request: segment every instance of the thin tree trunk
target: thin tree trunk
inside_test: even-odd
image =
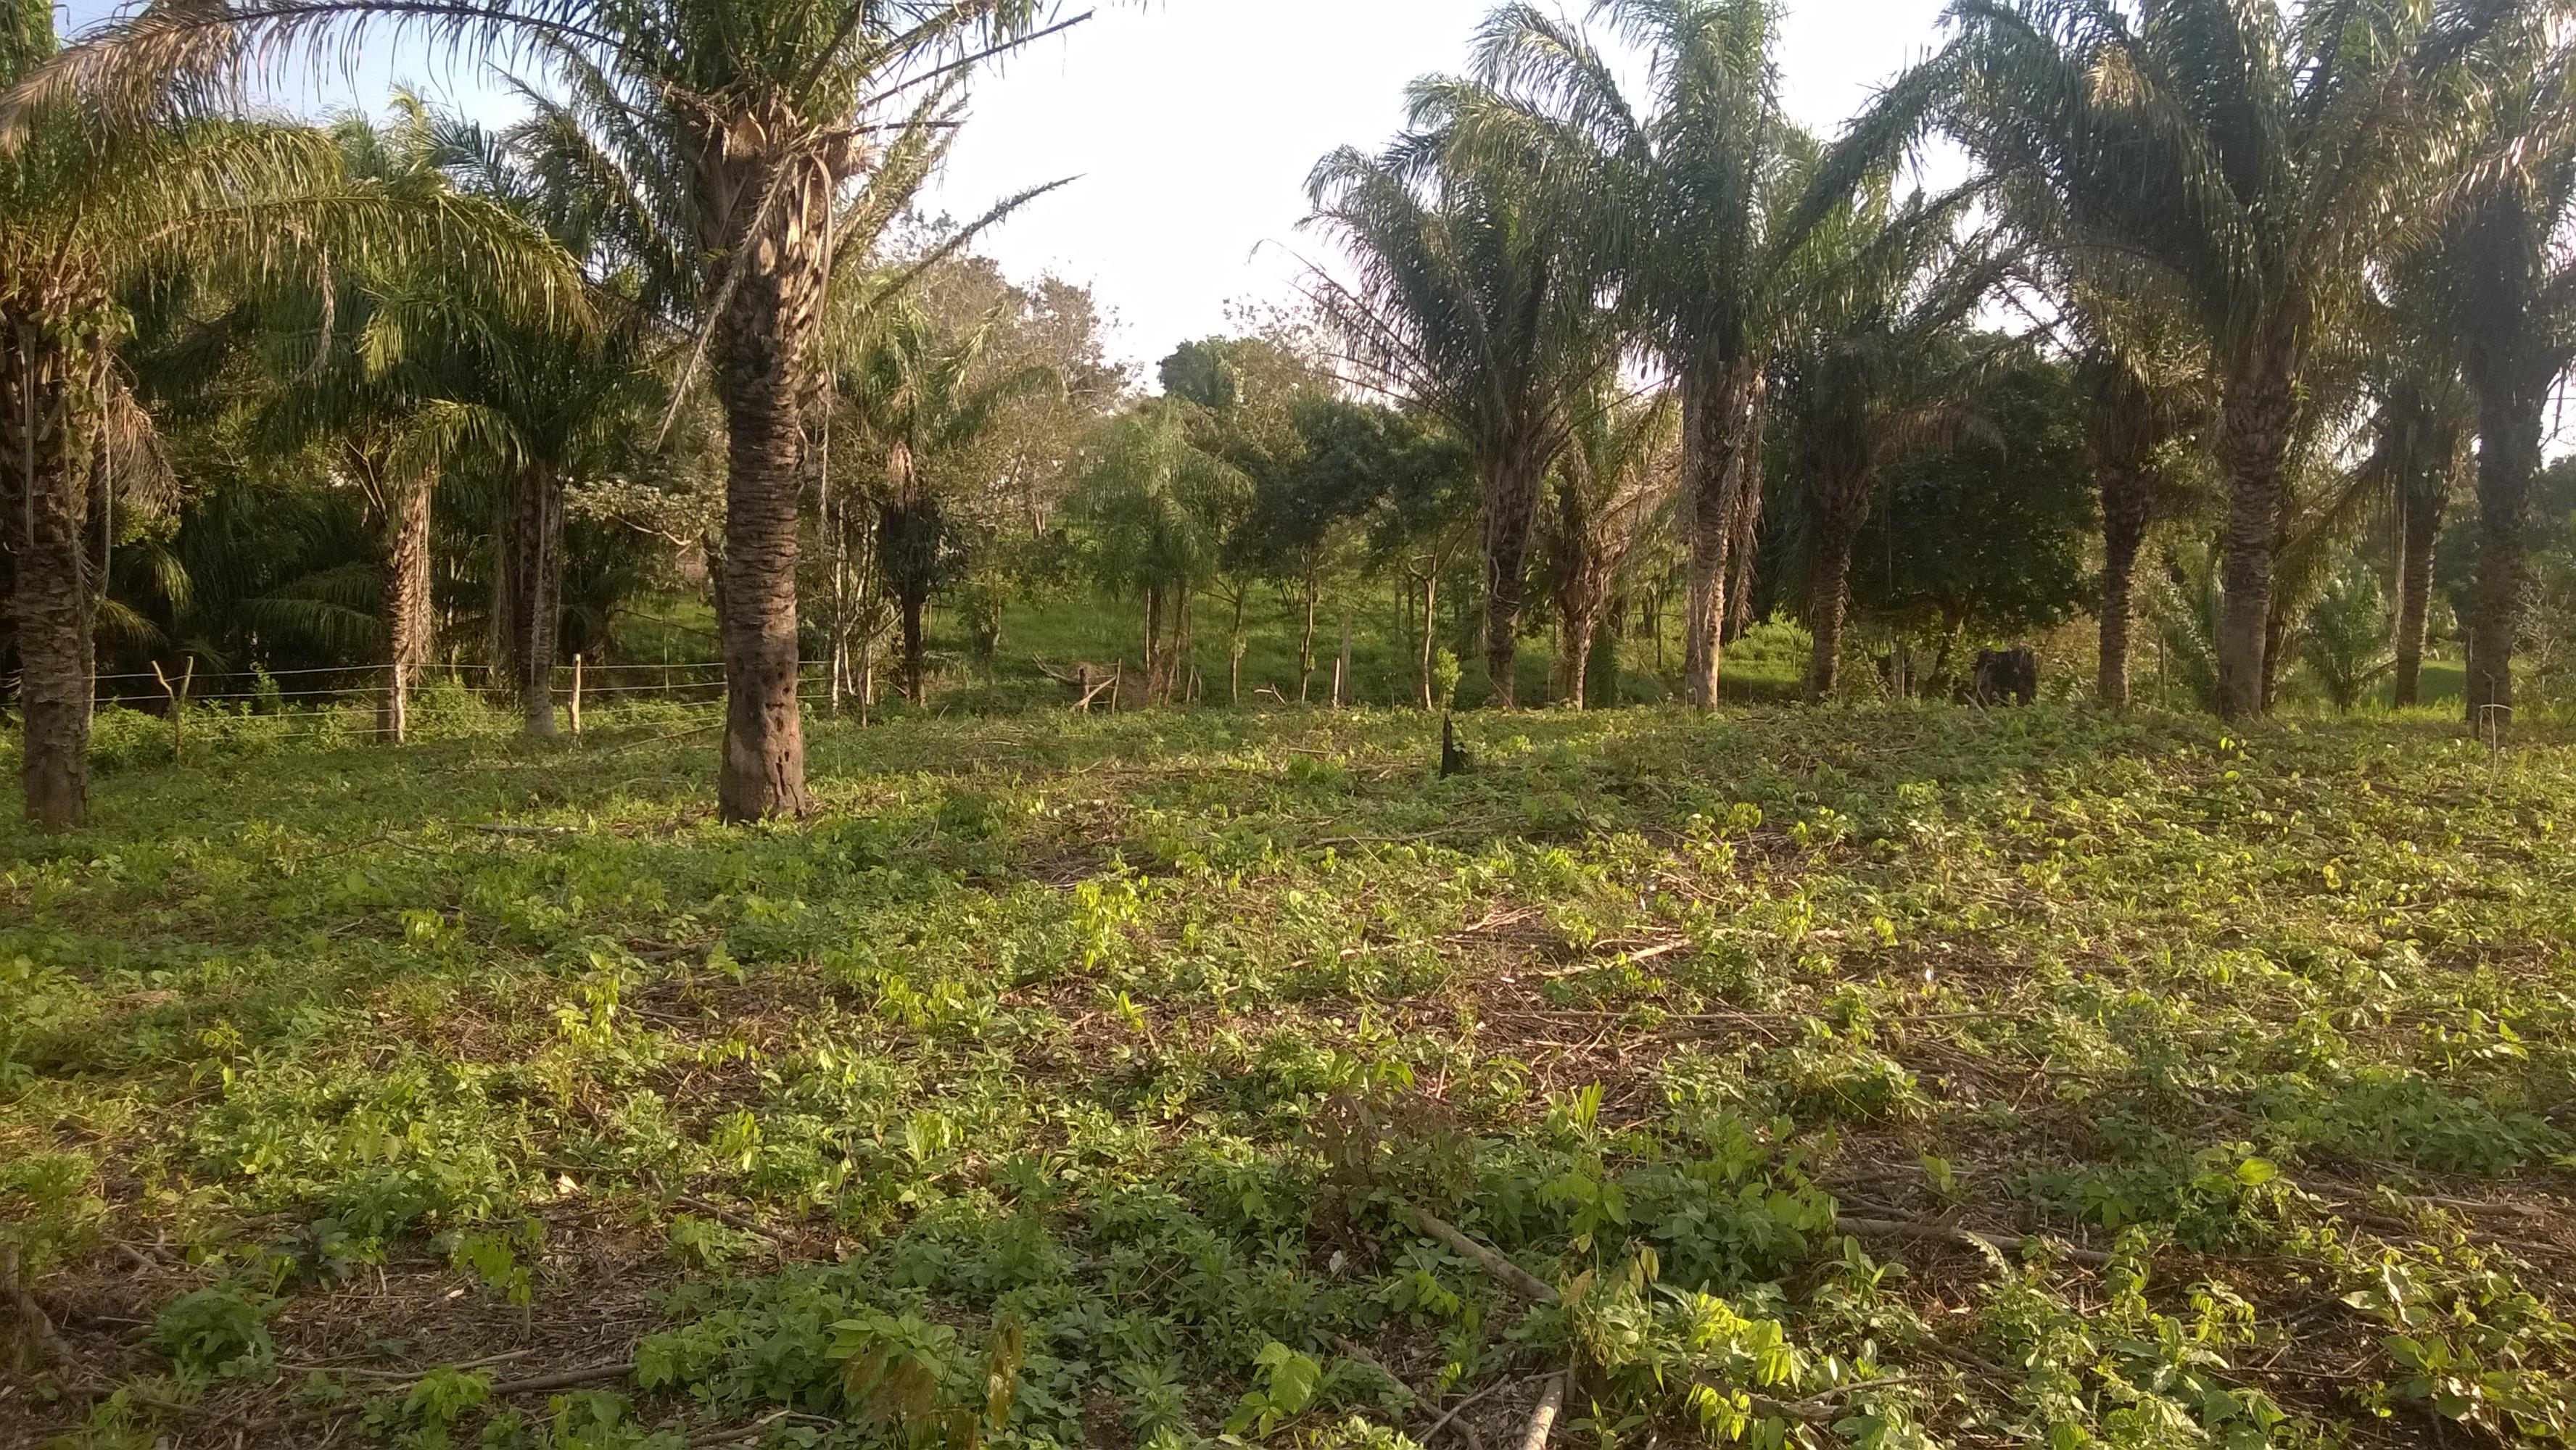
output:
[[[1239,581],[1232,602],[1232,613],[1229,640],[1229,678],[1230,704],[1239,707],[1241,700],[1242,666],[1246,648],[1244,625],[1246,601],[1250,587],[1248,582]]]
[[[22,772],[27,817],[42,831],[61,833],[86,825],[87,784],[86,751],[90,731],[95,603],[85,543],[92,488],[75,412],[84,360],[39,325],[18,321],[11,328],[9,355],[0,370],[0,428],[19,513],[14,606],[21,674],[20,697],[24,730]]]
[[[2227,391],[2221,450],[2229,484],[2222,577],[2223,593],[2217,643],[2220,715],[2231,721],[2250,719],[2266,710],[2267,647],[2270,636],[2275,554],[2280,535],[2285,473],[2297,418],[2297,402],[2287,358],[2275,356],[2269,366],[2236,381]]]
[[[1759,406],[1761,374],[1747,367],[1704,361],[1685,370],[1681,380],[1683,419],[1681,485],[1688,548],[1682,693],[1686,702],[1706,710],[1719,702],[1732,572],[1730,563],[1737,540],[1742,502],[1737,495],[1748,479],[1741,459],[1752,442],[1752,419]]]
[[[2500,731],[2511,722],[2515,699],[2512,657],[2519,644],[2526,582],[2531,489],[2542,463],[2546,386],[2527,391],[2498,389],[2480,399],[2480,438],[2476,480],[2480,509],[2467,668],[2467,722],[2480,731]]]
[[[1314,642],[1320,593],[1319,568],[1310,559],[1304,575],[1304,597],[1303,626],[1298,652],[1299,674],[1299,703],[1309,703],[1312,677],[1316,668]]]
[[[2136,561],[2150,522],[2150,497],[2144,476],[2130,466],[2104,466],[2098,478],[2103,517],[2105,561],[2099,615],[2099,663],[2096,688],[2099,701],[2106,709],[2125,710],[2131,703],[2129,668]]]
[[[739,269],[736,288],[720,319],[716,375],[727,421],[726,612],[721,633],[727,688],[727,718],[717,800],[721,820],[738,823],[809,814],[800,708],[797,582],[804,431],[799,403],[820,321],[835,166],[809,166],[799,160],[752,166],[728,179],[729,251]],[[797,172],[782,179],[772,168],[792,164]],[[774,207],[758,204],[774,190],[781,195]]]
[[[1515,668],[1520,617],[1525,606],[1531,534],[1546,460],[1515,456],[1489,465],[1485,485],[1486,562],[1485,649],[1492,703],[1500,709],[1517,707]]]
[[[1192,667],[1194,644],[1192,619],[1194,595],[1186,584],[1179,588],[1175,611],[1174,628],[1174,642],[1170,667],[1171,677],[1166,683],[1165,703],[1172,703],[1176,693],[1181,703],[1188,703],[1188,680]]]
[[[1809,610],[1813,641],[1806,693],[1810,703],[1831,699],[1837,692],[1850,567],[1857,525],[1819,520]]]
[[[1439,569],[1436,562],[1426,571],[1420,629],[1419,662],[1424,709],[1437,710],[1441,704],[1436,694],[1435,673]]]
[[[1738,477],[1732,490],[1735,500],[1733,536],[1729,549],[1729,597],[1720,639],[1729,642],[1742,637],[1751,625],[1758,556],[1757,546],[1765,504],[1763,464],[1767,411],[1758,392],[1748,415],[1748,436],[1745,445],[1739,449],[1734,464]]]
[[[408,703],[411,689],[429,659],[433,633],[430,546],[432,490],[424,481],[391,500],[385,514],[385,581],[383,610],[387,642],[388,674],[378,713],[378,734],[398,744],[408,739]]]
[[[2401,709],[2421,704],[2421,667],[2428,636],[2435,549],[2447,504],[2451,460],[2445,459],[2433,479],[2401,479],[2399,567],[2394,704]]]

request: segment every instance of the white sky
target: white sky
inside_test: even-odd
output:
[[[928,208],[968,218],[1033,183],[1080,177],[988,235],[983,245],[1017,278],[1048,270],[1090,285],[1119,324],[1113,350],[1146,368],[1184,340],[1225,330],[1227,303],[1287,299],[1297,251],[1316,247],[1295,229],[1305,210],[1304,182],[1319,157],[1343,143],[1376,147],[1401,125],[1404,87],[1419,75],[1463,67],[1471,35],[1493,0],[1104,0],[1100,14],[1063,37],[1043,41],[979,83],[974,115]],[[1870,92],[1931,46],[1943,0],[1788,0],[1781,59],[1789,110],[1803,124],[1829,133],[1864,103]],[[397,81],[492,120],[499,102],[471,67],[432,66],[415,47],[385,44],[357,76],[298,86],[298,110],[380,109]],[[76,0],[66,7],[73,28],[108,15],[111,0]]]
[[[982,82],[972,120],[932,205],[968,217],[1025,186],[1066,176],[1082,178],[993,233],[985,246],[1017,277],[1048,269],[1091,286],[1119,321],[1118,350],[1149,366],[1183,340],[1223,331],[1228,301],[1285,299],[1301,253],[1318,245],[1295,228],[1306,209],[1305,182],[1316,161],[1339,145],[1379,146],[1402,125],[1404,87],[1421,74],[1463,68],[1470,39],[1492,0],[1155,0],[1149,7],[1112,7]],[[1798,121],[1830,133],[1882,83],[1931,46],[1944,0],[1791,0],[1781,57],[1789,108]]]

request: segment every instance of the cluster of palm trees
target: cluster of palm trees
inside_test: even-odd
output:
[[[1317,301],[1357,379],[1441,418],[1470,445],[1483,486],[1490,674],[1505,701],[1538,496],[1608,398],[1669,388],[1682,416],[1675,515],[1688,550],[1684,693],[1704,705],[1718,697],[1721,643],[1755,562],[1766,454],[1800,503],[1813,696],[1834,690],[1852,545],[1894,459],[1983,427],[1972,385],[2016,349],[2054,351],[2080,378],[2103,525],[2100,698],[2125,706],[2139,551],[2160,511],[2213,491],[2223,560],[2215,634],[2216,704],[2231,719],[2271,707],[2292,622],[2331,574],[2331,543],[2377,490],[2391,499],[2402,541],[2399,700],[2416,692],[2441,508],[2474,451],[2479,532],[2468,666],[2468,710],[2489,727],[2511,709],[2531,483],[2542,467],[2544,406],[2576,352],[2576,15],[2555,0],[1957,0],[1942,45],[1827,145],[1783,117],[1768,0],[1601,0],[1581,19],[1526,2],[1503,5],[1482,27],[1471,74],[1417,83],[1409,129],[1380,153],[1336,152],[1314,174],[1315,221],[1341,243],[1348,266],[1315,274]],[[1899,194],[1910,160],[1935,136],[1966,153],[1971,179],[1944,194]]]
[[[603,405],[648,350],[654,440],[695,427],[722,453],[723,517],[709,535],[729,703],[720,780],[721,814],[741,822],[807,809],[798,700],[800,518],[831,408],[833,312],[875,313],[909,278],[886,272],[878,247],[951,144],[974,67],[1050,28],[1038,0],[403,0],[214,0],[145,9],[65,48],[43,3],[8,6],[0,25],[0,394],[10,417],[0,436],[21,529],[9,554],[30,817],[51,830],[82,822],[103,510],[149,496],[157,449],[121,357],[137,293],[183,286],[316,316],[314,374],[270,409],[273,429],[331,437],[387,524],[391,729],[421,654],[426,481],[461,447],[478,442],[508,476],[502,654],[546,729],[567,472],[615,473],[630,421]],[[365,39],[391,30],[459,55],[521,63],[529,118],[504,139],[442,134],[424,118],[387,141],[245,119],[253,90],[302,58],[353,60]]]

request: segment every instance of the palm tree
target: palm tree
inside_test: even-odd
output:
[[[142,11],[55,61],[36,82],[40,94],[79,93],[104,109],[140,114],[172,102],[230,104],[252,76],[331,36],[347,44],[370,25],[411,26],[450,51],[526,55],[545,65],[557,86],[531,119],[559,142],[552,162],[587,183],[601,242],[649,275],[660,303],[690,331],[684,375],[707,361],[726,424],[726,521],[718,591],[729,703],[719,782],[719,815],[733,823],[806,813],[796,579],[811,416],[821,403],[820,341],[830,272],[867,251],[940,160],[959,120],[958,88],[973,63],[1039,33],[1042,0],[642,0],[232,0],[228,4]]]
[[[2510,718],[2514,702],[2513,655],[2520,642],[2532,487],[2543,465],[2546,409],[2552,388],[2576,359],[2576,252],[2568,233],[2576,224],[2576,47],[2554,15],[2532,6],[2490,38],[2474,57],[2478,164],[2457,189],[2428,245],[2400,268],[2412,308],[2450,348],[2473,397],[2477,424],[2478,547],[2468,644],[2467,707],[2471,724],[2490,729]]]
[[[1964,194],[1892,202],[1883,177],[1805,231],[1795,274],[1796,320],[1781,358],[1782,385],[1773,405],[1787,429],[1793,482],[1801,498],[1809,548],[1807,619],[1814,639],[1805,693],[1811,701],[1830,698],[1837,690],[1853,545],[1873,503],[1882,471],[1897,459],[1968,429],[1977,421],[1964,398],[1986,357],[1960,340],[1959,326],[1992,292],[2005,271],[1983,237],[1961,237],[1956,226]]]
[[[1155,398],[1105,422],[1079,468],[1068,508],[1083,532],[1094,577],[1110,589],[1133,591],[1143,605],[1145,698],[1166,703],[1187,686],[1190,600],[1218,569],[1228,520],[1239,516],[1252,495],[1252,482],[1236,468],[1197,446],[1183,402]]]
[[[2004,186],[2017,192],[2014,219],[2052,246],[2117,253],[2160,272],[2197,322],[2224,404],[2216,449],[2227,485],[2220,707],[2232,719],[2260,713],[2273,608],[2273,564],[2311,351],[2362,286],[2366,267],[2436,182],[2441,107],[2427,102],[2459,57],[2509,6],[2484,0],[2435,23],[2411,0],[2314,0],[2289,10],[2272,0],[2235,4],[2143,0],[2133,8],[2097,0],[1959,0],[1949,13],[1957,34],[1944,51],[1884,95],[1858,127],[1850,151],[1860,165],[1935,117]]]
[[[1366,385],[1406,400],[1449,425],[1466,443],[1479,475],[1485,536],[1485,650],[1492,699],[1506,709],[1516,702],[1514,667],[1535,516],[1547,473],[1572,440],[1578,419],[1572,410],[1616,357],[1616,338],[1561,216],[1548,207],[1536,182],[1537,157],[1462,147],[1452,122],[1473,102],[1475,86],[1431,80],[1415,88],[1415,129],[1379,157],[1346,148],[1324,159],[1310,180],[1314,224],[1340,240],[1356,274],[1348,284],[1315,273],[1317,307]]]
[[[1676,439],[1677,399],[1667,390],[1642,399],[1604,398],[1579,407],[1575,439],[1560,459],[1554,476],[1554,535],[1556,604],[1560,631],[1558,692],[1561,702],[1577,710],[1585,707],[1588,665],[1607,615],[1615,583],[1643,528],[1667,492]]]
[[[66,86],[48,6],[17,5],[0,16],[0,178],[0,450],[25,526],[15,560],[15,613],[22,670],[27,812],[45,830],[72,829],[85,820],[95,578],[86,547],[93,498],[113,499],[122,472],[147,457],[148,417],[132,403],[115,355],[124,333],[117,291],[149,275],[186,267],[221,275],[242,292],[317,269],[324,255],[349,265],[398,265],[401,259],[443,255],[453,276],[499,296],[515,292],[531,312],[579,306],[571,282],[523,228],[447,197],[415,198],[346,174],[340,150],[321,132],[218,121],[168,122],[154,109],[90,105]]]
[[[2421,663],[2428,635],[2436,543],[2450,502],[2469,470],[2472,406],[2454,372],[2406,358],[2380,386],[2371,426],[2371,451],[2361,467],[2388,506],[2396,537],[2398,591],[2394,635],[2394,702],[2400,709],[2421,704]]]
[[[2108,709],[2126,709],[2131,701],[2129,654],[2133,633],[2137,563],[2150,528],[2178,494],[2176,474],[2183,448],[2200,419],[2198,373],[2148,330],[2122,326],[2112,305],[2098,304],[2069,312],[2087,340],[2077,360],[2077,379],[2082,394],[2087,446],[2102,513],[2104,564],[2097,616],[2099,631],[2097,700]]]
[[[994,425],[1003,406],[1016,397],[1060,382],[1053,368],[1035,363],[992,376],[985,365],[992,342],[1008,318],[1008,302],[959,337],[945,337],[926,310],[899,299],[861,320],[865,330],[833,379],[884,469],[876,498],[875,561],[894,599],[901,634],[905,690],[917,705],[925,699],[924,613],[941,579],[951,528],[946,501],[937,485],[943,469]]]
[[[1681,512],[1688,545],[1683,694],[1704,708],[1717,701],[1732,552],[1757,496],[1765,353],[1776,323],[1766,220],[1791,133],[1779,106],[1773,54],[1777,14],[1768,0],[1599,0],[1592,9],[1646,65],[1652,99],[1642,106],[1623,91],[1619,70],[1579,30],[1532,4],[1509,4],[1485,22],[1478,69],[1489,90],[1467,114],[1507,147],[1537,142],[1584,242],[1615,282],[1627,311],[1678,383],[1682,411]]]

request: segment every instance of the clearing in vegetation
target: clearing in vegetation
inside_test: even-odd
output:
[[[0,1238],[35,1290],[12,1310],[0,1442],[87,1445],[1188,1446],[1219,1436],[1309,1444],[1517,1445],[1545,1399],[1571,1442],[2185,1446],[2564,1442],[2576,1420],[2576,1157],[2576,739],[2541,729],[2499,755],[2428,718],[2268,724],[1936,708],[1467,717],[1472,773],[1441,779],[1438,719],[1419,713],[1140,714],[817,726],[814,821],[742,830],[715,824],[698,715],[649,707],[597,718],[582,741],[529,742],[438,712],[410,752],[264,741],[252,721],[168,765],[157,721],[103,716],[100,828],[58,839],[0,822]]]

